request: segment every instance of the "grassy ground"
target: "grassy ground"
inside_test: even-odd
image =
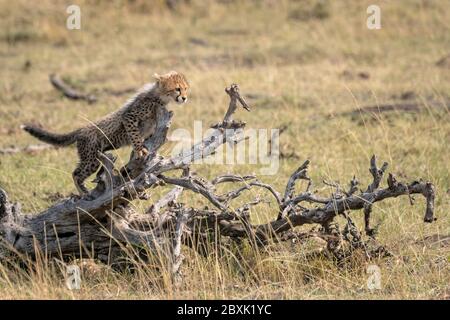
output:
[[[0,148],[37,143],[32,137],[20,131],[19,124],[34,121],[59,132],[75,128],[116,109],[128,96],[112,96],[104,91],[140,86],[151,79],[151,74],[174,69],[186,73],[192,87],[189,104],[175,110],[174,128],[192,129],[194,120],[204,120],[204,127],[220,119],[226,109],[227,98],[222,89],[233,82],[239,83],[243,93],[251,95],[252,113],[237,113],[251,128],[289,128],[280,136],[283,153],[295,152],[299,158],[281,159],[279,173],[260,178],[282,189],[291,172],[306,158],[311,160],[311,176],[318,183],[324,179],[347,183],[355,174],[364,185],[369,183],[368,163],[372,153],[389,162],[391,171],[404,180],[419,178],[432,181],[437,187],[436,210],[437,221],[430,225],[423,224],[424,202],[417,196],[416,206],[410,206],[407,198],[392,199],[374,206],[374,222],[381,222],[379,240],[395,254],[393,258],[373,262],[381,268],[382,290],[367,290],[366,261],[356,259],[351,267],[341,268],[324,259],[306,260],[307,247],[283,247],[261,252],[244,252],[241,260],[233,256],[201,258],[189,252],[184,265],[185,286],[176,292],[159,273],[145,268],[133,275],[112,273],[106,267],[94,266],[84,273],[81,291],[66,290],[60,269],[44,266],[31,275],[8,269],[0,260],[0,298],[326,298],[406,298],[448,298],[450,294],[449,242],[423,241],[425,237],[450,236],[450,117],[444,103],[450,99],[450,61],[436,62],[450,54],[450,7],[443,1],[379,1],[382,15],[382,30],[367,30],[365,9],[374,1],[250,1],[243,3],[228,1],[222,3],[195,1],[174,11],[166,10],[162,2],[127,1],[78,1],[82,14],[81,30],[66,30],[65,25],[67,3],[63,1],[0,1]],[[0,155],[0,185],[28,212],[38,212],[50,205],[56,191],[66,195],[74,191],[71,174],[76,161],[74,148],[45,151],[35,155]],[[424,108],[422,112],[396,112],[374,116],[344,117],[341,113],[367,106],[399,101],[404,93]],[[76,87],[96,93],[100,101],[94,104],[66,99],[51,87],[47,76],[55,71]],[[222,166],[203,165],[197,168],[198,173],[208,177],[225,172],[249,173],[259,171],[256,165]],[[274,215],[269,206],[262,206],[252,214],[255,221],[264,221]],[[196,206],[203,203],[200,198],[186,194],[182,200]],[[128,149],[119,152],[125,162]],[[362,214],[354,213],[360,227]]]

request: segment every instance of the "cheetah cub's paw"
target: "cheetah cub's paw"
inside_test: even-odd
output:
[[[143,148],[137,151],[137,154],[138,158],[142,158],[146,157],[149,153],[148,149],[144,147]]]

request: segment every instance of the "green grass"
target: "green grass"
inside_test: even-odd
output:
[[[242,93],[257,96],[248,102],[254,107],[251,113],[240,111],[235,115],[253,128],[276,128],[289,125],[280,142],[284,152],[296,151],[300,159],[281,159],[279,174],[260,178],[281,190],[290,174],[305,159],[311,159],[310,175],[324,194],[331,192],[319,184],[323,179],[347,183],[355,174],[363,187],[370,182],[369,159],[373,153],[390,164],[389,170],[405,181],[420,178],[434,182],[437,189],[436,206],[437,222],[427,225],[423,224],[424,200],[418,197],[415,206],[410,206],[407,198],[390,199],[374,206],[374,221],[381,221],[379,240],[395,254],[393,258],[376,262],[382,269],[383,290],[371,292],[366,289],[366,262],[360,261],[357,267],[341,270],[328,260],[305,261],[306,247],[282,247],[259,253],[244,253],[244,259],[222,258],[201,259],[190,252],[183,267],[187,283],[179,292],[160,282],[154,271],[144,269],[137,275],[118,275],[104,269],[96,275],[87,274],[81,292],[68,291],[60,274],[44,268],[44,276],[17,276],[0,266],[0,298],[309,298],[445,298],[450,293],[449,246],[415,244],[425,236],[450,234],[450,147],[450,115],[443,102],[450,99],[450,73],[448,68],[436,66],[436,62],[450,53],[449,8],[444,1],[379,1],[382,14],[382,30],[372,31],[366,28],[366,8],[372,1],[258,1],[217,3],[213,1],[194,1],[173,11],[165,10],[162,0],[151,6],[144,1],[80,2],[83,29],[70,31],[65,28],[65,8],[71,3],[63,1],[44,1],[32,6],[29,1],[0,1],[0,148],[12,145],[24,146],[37,141],[17,128],[22,122],[35,121],[54,131],[63,132],[97,119],[121,106],[128,96],[113,97],[102,90],[138,87],[151,80],[152,73],[176,70],[185,73],[192,86],[189,104],[176,109],[172,129],[181,128],[192,130],[194,120],[204,120],[204,126],[218,121],[226,111],[227,99],[223,89],[232,82],[239,83]],[[70,177],[76,161],[75,149],[69,148],[42,152],[35,155],[0,155],[0,186],[29,213],[37,213],[53,203],[48,197],[57,192],[67,195],[76,191]],[[365,106],[387,103],[407,91],[414,91],[416,100],[423,102],[424,111],[415,114],[396,112],[376,117],[343,117],[340,113]],[[65,99],[48,82],[49,73],[58,73],[79,89],[97,94],[99,101],[93,104]],[[198,173],[210,178],[223,172],[258,173],[258,165],[212,166],[195,166]],[[264,205],[251,212],[254,221],[266,221],[276,215],[270,206]],[[201,198],[186,192],[181,200],[194,206],[205,204]],[[442,108],[426,106],[430,99],[442,102]],[[118,152],[126,162],[129,148]],[[368,73],[368,79],[352,76],[360,72]],[[361,212],[352,214],[362,226]],[[246,194],[242,201],[256,196],[254,192]]]

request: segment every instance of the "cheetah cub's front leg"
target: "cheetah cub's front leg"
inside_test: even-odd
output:
[[[123,114],[122,119],[125,130],[128,136],[136,154],[137,154],[138,158],[142,158],[149,154],[147,149],[144,144],[144,139],[141,135],[138,125],[139,123],[137,115],[132,112],[127,112]]]

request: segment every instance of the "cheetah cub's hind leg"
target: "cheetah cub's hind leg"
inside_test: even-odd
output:
[[[90,141],[86,139],[77,141],[77,148],[80,160],[79,164],[72,174],[74,183],[80,195],[80,196],[87,195],[89,192],[87,188],[85,187],[84,182],[87,178],[98,170],[100,163],[97,157],[97,153],[100,149],[96,142]]]

